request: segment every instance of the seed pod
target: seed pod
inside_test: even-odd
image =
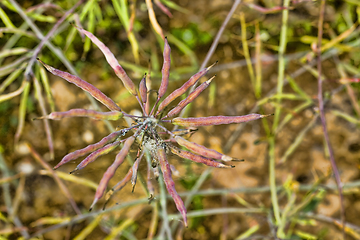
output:
[[[178,144],[202,156],[209,158],[220,159],[224,161],[230,161],[234,159],[231,157],[218,152],[212,149],[209,149],[201,145],[188,141],[183,138],[179,136],[175,136],[175,139]]]
[[[249,115],[239,116],[212,116],[208,117],[190,118],[175,118],[171,120],[171,124],[178,125],[188,127],[197,127],[201,126],[218,125],[225,124],[238,123],[247,122],[259,119],[269,116],[273,114],[268,115],[254,114],[247,114]]]
[[[113,111],[121,111],[121,109],[113,100],[108,97],[97,88],[91,84],[87,82],[76,76],[66,72],[61,71],[51,66],[46,64],[39,59],[37,59],[49,72],[64,79],[69,82],[74,84],[90,94],[96,99],[103,104],[108,108]]]
[[[122,149],[121,150],[117,155],[114,162],[112,164],[106,171],[101,179],[95,195],[93,203],[91,204],[90,211],[96,203],[103,195],[105,191],[108,184],[108,183],[115,173],[117,169],[123,162],[130,149],[130,148],[133,143],[136,137],[132,136],[128,138],[127,138]]]
[[[160,87],[158,93],[158,99],[160,99],[165,93],[167,89],[169,81],[170,68],[171,62],[171,56],[170,58],[171,49],[168,43],[167,37],[165,37],[165,39],[163,55],[164,60],[162,70],[162,79]]]
[[[187,227],[187,224],[186,209],[182,200],[176,191],[174,182],[171,175],[171,170],[168,162],[166,156],[165,149],[160,146],[158,146],[157,151],[157,155],[161,170],[162,170],[164,180],[167,190],[173,199],[178,210],[181,214],[183,218],[185,227]]]
[[[112,133],[105,137],[97,143],[90,145],[82,149],[74,151],[75,152],[70,153],[63,157],[63,159],[52,169],[56,169],[58,168],[64,164],[68,162],[73,160],[90,153],[97,150],[101,148],[110,142],[114,141],[115,139],[124,133],[123,129]]]
[[[137,94],[136,89],[134,84],[125,71],[118,62],[118,61],[108,47],[103,43],[95,36],[91,33],[81,28],[77,27],[76,27],[79,32],[83,33],[88,37],[89,37],[92,42],[102,51],[106,59],[109,64],[113,69],[115,73],[120,79],[129,92],[135,96],[137,96]]]
[[[149,192],[150,197],[151,199],[154,195],[154,189],[153,185],[151,181],[151,172],[153,168],[151,167],[150,160],[148,160],[147,163],[147,188]]]
[[[91,153],[91,154],[78,164],[76,168],[72,171],[69,173],[71,174],[78,170],[80,170],[87,166],[90,163],[94,161],[99,157],[103,155],[107,154],[112,151],[118,146],[120,145],[121,141],[116,141],[114,142],[109,144],[104,147],[97,150]]]
[[[105,202],[103,207],[103,211],[104,210],[108,202],[114,193],[121,190],[122,188],[126,186],[126,184],[130,181],[132,174],[132,168],[130,168],[128,172],[123,179],[119,182],[111,189],[106,193],[105,198]]]
[[[194,75],[185,83],[179,88],[170,93],[160,104],[157,111],[156,115],[157,115],[167,106],[174,100],[178,97],[185,93],[189,88],[193,85],[203,76],[218,62],[216,62],[210,66],[209,67],[202,70]]]
[[[183,150],[180,149],[174,146],[171,146],[171,152],[181,157],[181,158],[185,158],[195,162],[204,164],[211,167],[222,168],[232,168],[235,166],[230,165],[230,166],[216,161],[212,159],[208,158]]]
[[[215,76],[211,78],[203,83],[199,86],[184,99],[185,100],[180,101],[178,105],[170,111],[169,112],[163,119],[171,117],[178,114],[183,108],[197,98],[200,94],[200,93],[206,89],[214,78]]]
[[[143,153],[135,162],[132,167],[132,175],[131,180],[132,188],[132,192],[134,192],[135,184],[136,186],[137,176],[138,168],[141,160],[143,156]]]
[[[147,93],[146,78],[146,73],[144,77],[141,81],[139,85],[139,91],[141,99],[144,104],[147,102]]]
[[[123,115],[123,113],[118,111],[105,112],[101,112],[92,110],[82,109],[71,109],[71,110],[63,112],[53,112],[46,116],[35,118],[36,119],[47,119],[58,120],[69,117],[87,117],[92,118],[98,120],[112,120],[114,121],[120,119]]]

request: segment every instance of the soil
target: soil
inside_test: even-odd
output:
[[[10,185],[10,193],[16,216],[31,234],[54,224],[39,224],[47,218],[57,219],[76,215],[69,201],[52,176],[47,175],[44,167],[32,158],[26,144],[30,144],[52,168],[68,153],[99,141],[110,132],[105,122],[82,118],[71,118],[51,122],[56,159],[51,160],[42,120],[31,120],[41,115],[34,89],[31,89],[25,126],[19,143],[14,147],[14,137],[17,125],[20,97],[0,104],[0,146],[10,175],[18,176]],[[297,190],[296,186],[307,186],[318,182],[315,193],[319,193],[329,185],[335,185],[328,154],[325,147],[323,130],[319,119],[315,120],[313,126],[306,134],[299,146],[283,163],[279,163],[284,154],[301,132],[317,115],[317,79],[307,72],[294,79],[303,91],[313,98],[313,104],[295,115],[276,135],[276,182],[279,187],[289,180],[294,186],[292,194],[296,195],[295,203],[300,203],[309,192]],[[231,146],[227,154],[246,161],[234,163],[234,169],[213,169],[200,190],[247,188],[250,192],[195,197],[187,211],[227,207],[242,208],[243,204],[239,199],[246,201],[249,207],[271,209],[270,191],[258,192],[259,187],[269,186],[268,144],[262,121],[247,123],[241,134]],[[346,89],[335,92],[340,86],[339,82],[323,81],[326,94],[333,93],[325,105],[327,125],[334,154],[343,184],[359,181],[360,131],[358,126],[335,115],[332,110],[338,110],[352,116],[356,115]],[[217,75],[213,83],[214,96],[210,95],[211,90],[206,91],[193,103],[189,116],[242,115],[250,113],[256,101],[246,65],[210,73]],[[183,229],[180,223],[176,233],[184,239],[234,239],[252,227],[259,225],[258,235],[264,238],[274,231],[274,227],[266,214],[234,213],[191,218],[189,228]],[[173,19],[156,10],[158,20],[165,32],[196,25],[199,31],[215,35],[234,1],[185,1],[177,3],[191,12],[187,15],[172,9]],[[93,45],[85,60],[77,59],[72,63],[80,62],[82,67],[78,68],[80,76],[114,99],[127,113],[139,108],[136,99],[128,95],[126,90],[107,65],[100,51]],[[241,5],[228,25],[209,64],[218,60],[220,64],[227,64],[244,59],[241,38],[239,14],[244,11],[248,22],[261,18],[264,26],[274,25],[268,32],[273,37],[279,34],[281,23],[281,13],[264,15]],[[126,230],[125,235],[133,234],[136,239],[146,239],[153,212],[152,204],[139,204],[103,215],[100,223],[86,239],[102,239],[119,224],[129,219],[135,219]],[[59,78],[48,74],[57,112],[76,108],[92,108],[91,104],[83,91]],[[190,140],[221,152],[239,125],[234,124],[228,125],[202,127],[191,136]],[[169,160],[179,172],[174,178],[178,193],[189,191],[198,178],[208,168],[170,155]],[[121,28],[110,37],[105,30],[94,33],[123,61],[133,63],[131,49]],[[162,55],[148,21],[146,12],[139,10],[138,21],[142,21],[144,28],[137,36],[141,47],[140,65],[147,67],[150,48],[156,47],[159,60]],[[328,190],[316,200],[310,212],[335,219],[340,219],[340,200],[336,191]],[[102,157],[73,175],[98,184],[107,168],[114,160],[117,151]],[[95,189],[69,181],[63,181],[82,213],[87,213],[94,197]],[[296,230],[310,233],[325,239],[342,239],[341,231],[335,224],[318,221],[312,225],[297,224]],[[344,192],[344,202],[347,222],[360,226],[359,187]],[[290,13],[290,25],[298,26],[303,20],[316,22],[318,15],[318,5],[308,2],[297,5],[295,10]],[[43,233],[43,239],[72,239],[95,219],[89,218],[76,224]],[[148,197],[142,187],[143,183],[140,178],[133,193],[130,184],[114,195],[107,207]],[[262,90],[263,96],[276,87],[278,62],[270,60],[262,63]],[[172,45],[172,70],[191,65],[191,60]],[[340,79],[334,59],[323,61],[323,72],[327,79]],[[198,63],[202,62],[211,44],[198,42],[194,49]],[[125,161],[108,185],[113,187],[127,172],[132,163]],[[302,101],[284,100],[282,104],[283,112],[281,119],[299,105]],[[183,76],[170,82],[168,93],[180,86],[187,79]],[[61,167],[58,171],[68,173],[81,161],[76,160]],[[330,22],[337,9],[329,4],[324,21]],[[300,67],[295,59],[286,67],[286,73],[290,74]],[[285,191],[277,194],[282,210],[288,201]],[[173,199],[168,199],[168,214],[177,214]],[[261,110],[266,113],[272,113],[276,110],[270,101]],[[9,216],[2,196],[0,197],[0,210],[5,216]],[[134,82],[138,84],[142,76],[127,69]],[[143,160],[138,173],[146,180],[146,165]],[[264,46],[263,55],[275,56],[276,52]],[[288,54],[299,51],[299,47],[289,43]],[[111,123],[114,128],[127,126],[124,120]],[[158,89],[160,79],[152,78],[152,89]],[[20,80],[9,87],[8,92],[16,90],[20,85]],[[155,193],[159,193],[158,183],[154,177]],[[342,61],[349,61],[351,56],[343,54]],[[286,84],[284,92],[293,93],[292,89]],[[129,154],[134,157],[137,151],[136,145]],[[96,210],[100,210],[104,200],[96,205]],[[80,41],[74,49],[83,49]],[[17,233],[9,237],[15,239],[21,235]],[[126,46],[119,48],[118,40]],[[253,37],[253,33],[248,31],[249,39]],[[163,225],[159,217],[158,227]],[[0,220],[0,226],[7,225]],[[3,171],[2,178],[8,177]],[[350,240],[355,235],[347,235]],[[274,120],[270,116],[269,124]],[[63,66],[55,66],[63,70]]]

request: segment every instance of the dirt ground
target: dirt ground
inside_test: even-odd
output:
[[[31,235],[77,214],[53,177],[31,155],[26,144],[30,144],[52,168],[68,153],[99,141],[110,132],[105,122],[82,118],[71,118],[51,122],[56,159],[51,160],[42,120],[31,120],[42,115],[32,88],[26,118],[25,127],[18,145],[14,147],[14,137],[17,125],[20,96],[0,104],[0,148],[10,175],[1,174],[1,178],[15,176],[8,186],[16,216]],[[313,99],[313,103],[298,113],[276,134],[276,182],[279,187],[289,180],[300,189],[294,188],[295,203],[300,203],[310,194],[319,194],[302,213],[328,217],[328,221],[308,217],[302,226],[298,221],[295,230],[315,235],[320,239],[342,239],[341,229],[329,219],[341,219],[340,202],[327,153],[324,146],[324,136],[317,108],[317,79],[308,72],[293,78],[300,88]],[[196,196],[187,208],[188,212],[204,209],[231,208],[243,208],[272,209],[269,189],[260,189],[269,186],[269,159],[267,138],[262,120],[249,122],[235,141],[226,149],[227,144],[238,128],[238,124],[202,127],[191,136],[190,140],[219,151],[246,161],[234,163],[235,169],[213,169],[200,189],[205,194]],[[257,102],[246,65],[233,68],[228,64],[244,59],[239,14],[244,11],[248,22],[261,17],[264,26],[272,26],[268,33],[272,36],[279,35],[281,24],[281,13],[265,15],[240,5],[230,21],[210,62],[219,61],[218,67],[223,66],[223,70],[215,70],[208,75],[216,74],[212,89],[206,91],[193,103],[189,116],[244,115],[251,112]],[[345,88],[335,91],[342,85],[337,81],[324,81],[324,91],[329,99],[325,104],[327,125],[334,154],[343,184],[355,183],[355,187],[344,191],[344,202],[347,222],[360,227],[359,177],[360,155],[360,130],[358,124],[351,123],[334,114],[334,109],[356,117],[348,92]],[[259,226],[258,237],[248,239],[264,239],[276,231],[267,214],[250,212],[217,214],[190,218],[190,228],[183,229],[180,221],[174,220],[180,225],[174,233],[179,239],[234,239],[254,226]],[[214,37],[234,1],[184,1],[177,3],[191,12],[187,15],[174,10],[172,20],[156,9],[158,20],[166,33],[196,25],[199,32],[206,32]],[[93,45],[85,60],[80,60],[81,52],[73,63],[78,68],[80,76],[97,87],[121,106],[127,113],[139,108],[136,99],[128,95],[126,90],[107,65],[101,52]],[[143,239],[147,238],[153,212],[153,204],[142,203],[104,214],[91,234],[85,239],[103,239],[117,226],[129,219],[134,220],[125,230],[121,239]],[[57,111],[65,111],[75,108],[92,108],[84,91],[49,73],[50,84]],[[170,155],[169,160],[179,172],[174,178],[177,191],[181,193],[189,191],[204,172],[209,171],[209,167],[193,163]],[[134,63],[130,47],[122,28],[111,36],[100,30],[96,33],[120,60]],[[144,160],[138,171],[143,178],[138,180],[135,191],[131,193],[131,183],[114,195],[107,207],[147,198],[142,184],[146,184],[146,165]],[[277,86],[278,61],[270,59],[277,54],[264,44],[262,52],[269,60],[262,62],[262,89],[263,97]],[[159,59],[162,51],[158,46],[145,12],[141,11],[137,18],[145,26],[138,36],[140,46],[144,49],[140,57],[140,65],[147,68],[150,47],[156,46]],[[87,214],[94,197],[95,189],[78,183],[63,180],[77,206],[83,214]],[[117,151],[102,157],[74,175],[97,184],[115,157]],[[313,21],[315,25],[318,14],[318,5],[312,2],[305,2],[297,5],[294,11],[290,11],[289,25],[297,29],[302,21]],[[88,218],[75,224],[46,232],[36,239],[72,239],[97,218]],[[173,46],[172,57],[174,69],[191,65],[191,59]],[[334,58],[323,61],[323,73],[327,79],[340,79]],[[313,120],[313,125],[305,135],[298,147],[283,163],[279,163],[287,149]],[[211,42],[198,43],[194,50],[197,60],[201,64],[210,46]],[[127,172],[131,163],[125,161],[108,185],[113,187]],[[285,99],[282,103],[282,119],[302,102]],[[293,58],[286,67],[286,74],[291,74],[301,67],[297,58]],[[185,73],[180,79],[173,79],[169,85],[168,93],[180,86],[186,79]],[[0,189],[0,210],[4,216],[9,216],[4,199],[4,188]],[[278,191],[278,199],[282,210],[289,200],[285,191]],[[339,9],[329,4],[325,18],[329,23]],[[306,48],[290,42],[286,54],[302,51]],[[79,159],[63,166],[57,171],[67,173],[74,169]],[[178,214],[173,201],[167,200],[168,214]],[[274,112],[274,105],[270,102],[263,105],[262,111],[269,114]],[[136,84],[140,81],[141,75],[126,69]],[[220,190],[235,189],[239,191],[207,194],[206,190]],[[351,62],[351,54],[345,53],[340,55],[341,61]],[[120,120],[111,124],[114,128],[126,126],[125,121]],[[12,92],[20,86],[21,80],[10,86],[7,92]],[[159,79],[154,78],[151,89],[158,89]],[[152,179],[156,194],[160,192],[156,179]],[[293,89],[289,85],[285,85],[283,92],[292,93]],[[13,240],[21,236],[18,231],[8,237]],[[103,199],[96,205],[96,211],[102,209]],[[130,155],[134,157],[138,148],[134,145]],[[80,40],[74,48],[83,49]],[[8,225],[0,219],[0,227]],[[158,230],[163,225],[159,217]],[[355,94],[358,95],[358,86],[354,86]],[[346,239],[357,239],[349,234]],[[250,53],[255,54],[252,45]],[[311,193],[311,186],[317,189]],[[249,33],[249,39],[253,37],[253,33]],[[274,120],[270,117],[269,124]]]

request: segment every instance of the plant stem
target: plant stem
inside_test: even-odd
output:
[[[318,99],[319,107],[321,122],[324,134],[324,138],[326,143],[327,148],[329,152],[329,156],[332,168],[337,186],[339,194],[341,209],[341,219],[343,239],[345,239],[345,215],[344,200],[341,181],[339,172],[335,161],[333,149],[331,145],[328,133],[324,109],[324,103],[322,89],[322,83],[323,79],[322,78],[321,51],[321,47],[323,31],[323,23],[325,11],[325,6],[326,0],[322,0],[320,7],[320,13],[318,27],[318,34],[317,55],[317,59],[318,81]]]

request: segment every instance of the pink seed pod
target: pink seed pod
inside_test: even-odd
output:
[[[92,110],[82,109],[71,109],[71,110],[63,112],[53,112],[46,116],[35,118],[38,119],[47,119],[58,120],[69,117],[87,117],[92,118],[98,120],[112,120],[114,121],[119,119],[122,118],[123,114],[122,112],[117,111],[105,112],[101,112]]]
[[[82,161],[77,166],[74,170],[70,172],[70,174],[74,173],[74,172],[82,169],[88,165],[90,163],[94,161],[99,157],[103,155],[107,154],[112,151],[117,147],[120,145],[121,141],[116,141],[114,142],[109,144],[104,147],[97,150],[93,152]]]
[[[201,145],[188,141],[183,138],[179,136],[175,136],[175,139],[178,144],[190,150],[195,153],[205,157],[210,158],[219,159],[225,161],[230,161],[234,159],[231,157],[218,152],[212,149],[209,149]]]
[[[83,33],[88,37],[89,37],[92,42],[102,51],[106,59],[109,64],[113,69],[115,73],[120,79],[129,92],[135,96],[137,96],[137,94],[136,89],[134,84],[125,71],[118,62],[118,61],[108,47],[103,43],[95,36],[91,33],[81,28],[75,26],[79,32]]]
[[[195,162],[204,164],[211,167],[222,168],[232,168],[235,166],[230,165],[230,166],[216,161],[212,159],[208,158],[183,150],[180,149],[174,146],[170,146],[172,154],[173,153],[179,156],[179,157],[188,159]]]
[[[200,94],[200,93],[206,89],[214,78],[216,76],[213,76],[213,77],[203,83],[199,86],[192,92],[183,100],[179,102],[179,104],[168,113],[163,119],[176,115],[187,105],[197,98]]]
[[[165,150],[160,146],[158,146],[157,151],[157,155],[161,170],[162,170],[164,180],[167,190],[173,199],[178,210],[181,214],[183,218],[185,227],[187,227],[187,222],[186,209],[182,200],[176,191],[175,186],[175,184],[172,178],[171,169],[169,164],[167,160]]]
[[[121,111],[121,109],[113,100],[108,97],[97,88],[91,84],[85,81],[78,77],[66,72],[61,71],[50,66],[46,64],[39,59],[37,59],[49,72],[64,79],[69,82],[74,84],[90,94],[96,99],[103,104],[108,108],[113,111]]]
[[[150,161],[148,161],[147,164],[147,188],[149,192],[150,197],[151,199],[154,195],[154,189],[153,185],[151,181],[151,170],[152,168],[150,164]]]
[[[105,137],[100,141],[99,142],[88,146],[82,149],[80,149],[68,154],[65,156],[63,158],[53,169],[57,169],[58,168],[64,164],[68,162],[73,160],[90,153],[97,150],[101,148],[107,144],[113,141],[118,137],[123,134],[123,132],[125,131],[121,130],[112,133]]]
[[[175,90],[166,97],[160,104],[157,111],[156,115],[157,115],[167,106],[174,100],[178,97],[185,93],[188,89],[192,86],[203,76],[218,62],[215,62],[215,63],[208,67],[200,71],[194,75],[185,83],[179,88]]]
[[[137,179],[137,174],[139,165],[143,156],[143,154],[138,158],[137,158],[132,167],[132,175],[131,180],[132,188],[132,192],[134,192],[135,187]]]
[[[144,104],[147,102],[147,93],[146,78],[146,73],[145,75],[141,81],[139,85],[139,91],[141,99]]]
[[[128,138],[127,138],[122,149],[121,150],[117,155],[114,162],[112,164],[106,171],[103,176],[96,191],[95,196],[93,202],[90,207],[90,211],[97,202],[103,195],[110,180],[114,175],[117,169],[123,162],[130,149],[130,148],[133,143],[136,137],[132,136]]]
[[[106,206],[108,202],[114,193],[121,190],[122,188],[126,186],[126,185],[130,180],[133,172],[131,167],[128,172],[123,179],[119,182],[111,189],[106,193],[105,197],[105,201],[103,209],[105,209]]]
[[[238,123],[247,122],[260,119],[272,115],[272,114],[268,115],[254,114],[247,114],[249,115],[239,116],[212,116],[208,117],[190,118],[175,118],[171,120],[171,124],[178,125],[188,127],[197,127],[201,126],[218,125],[225,124]]]
[[[162,70],[162,79],[160,87],[158,93],[158,99],[159,99],[164,96],[165,93],[167,89],[169,81],[170,67],[171,63],[171,59],[170,55],[171,53],[171,49],[168,43],[167,37],[165,37],[165,39],[163,55],[164,60]]]

